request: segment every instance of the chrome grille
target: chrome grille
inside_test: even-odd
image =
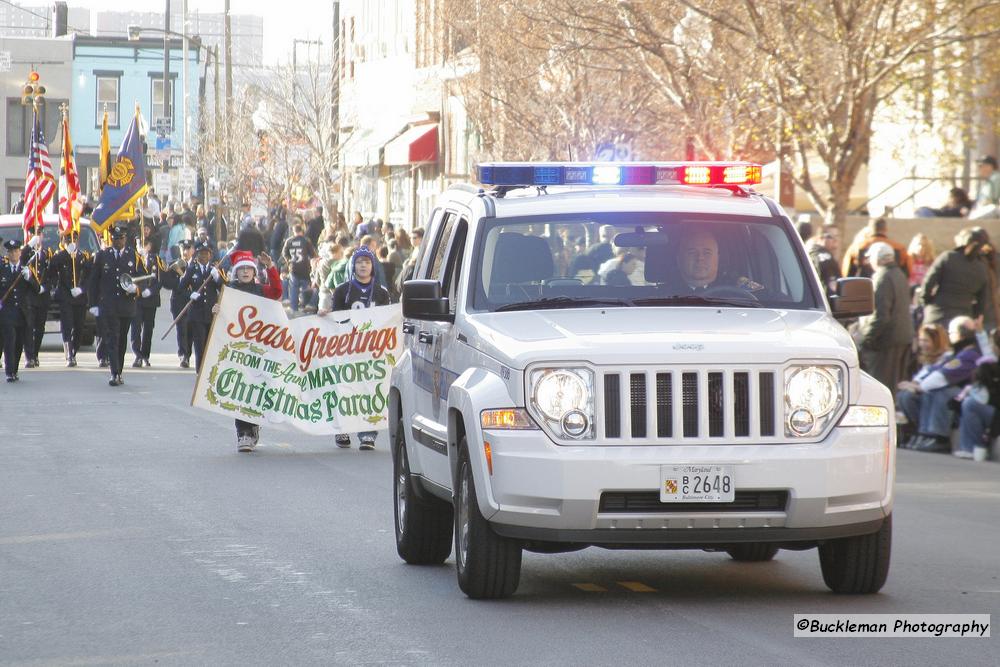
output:
[[[664,369],[615,369],[601,372],[603,392],[599,397],[598,415],[603,424],[599,430],[607,441],[627,443],[724,443],[773,439],[776,434],[776,424],[780,423],[780,407],[776,390],[777,369],[723,369],[675,367]]]

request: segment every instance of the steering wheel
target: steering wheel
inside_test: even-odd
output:
[[[758,297],[751,291],[736,286],[728,285],[721,285],[708,288],[700,295],[708,297],[733,298],[740,299],[746,299],[755,302],[759,301]]]

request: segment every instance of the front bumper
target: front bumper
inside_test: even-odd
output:
[[[814,541],[875,532],[892,509],[894,454],[889,427],[836,427],[824,441],[814,444],[659,446],[558,446],[540,431],[487,431],[481,435],[490,445],[494,474],[485,476],[488,488],[480,503],[484,514],[499,533],[528,540],[586,543],[685,544],[716,544],[751,541],[795,542]],[[660,466],[680,464],[729,464],[734,466],[735,491],[776,491],[788,494],[783,509],[739,510],[716,508],[688,512],[666,503],[634,512],[601,510],[602,493],[658,493],[661,482]]]

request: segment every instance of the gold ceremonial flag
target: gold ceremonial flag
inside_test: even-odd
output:
[[[108,114],[105,109],[103,116],[102,128],[100,144],[99,159],[99,191],[103,191],[104,186],[107,181],[109,170],[110,148],[110,144],[108,126]]]

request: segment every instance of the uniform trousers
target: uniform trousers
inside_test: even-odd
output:
[[[209,322],[192,321],[188,323],[191,342],[196,359],[196,369],[200,372],[207,343],[210,326]]]
[[[131,347],[136,356],[146,359],[150,357],[153,332],[153,328],[156,312],[156,306],[138,306],[131,325]]]
[[[50,300],[47,296],[40,300],[32,309],[32,320],[28,323],[31,330],[31,349],[33,354],[30,358],[37,360],[41,348],[42,340],[44,335]]]
[[[99,319],[102,329],[102,342],[107,360],[109,361],[112,375],[121,375],[123,369],[127,337],[132,318],[128,316],[111,315]]]
[[[85,315],[87,309],[85,305],[77,305],[67,301],[60,302],[60,325],[62,341],[70,344],[70,351],[74,356],[79,349],[82,336],[83,326]]]
[[[177,322],[175,327],[177,344],[178,348],[177,351],[178,357],[185,359],[189,359],[192,353],[192,344],[190,335],[188,319],[186,315]],[[171,315],[175,320],[185,305],[182,304],[175,306],[172,302],[171,305]]]
[[[8,319],[0,319],[0,334],[2,334],[4,363],[5,374],[9,376],[17,374],[24,346],[25,329],[26,327],[23,321],[12,321]]]

